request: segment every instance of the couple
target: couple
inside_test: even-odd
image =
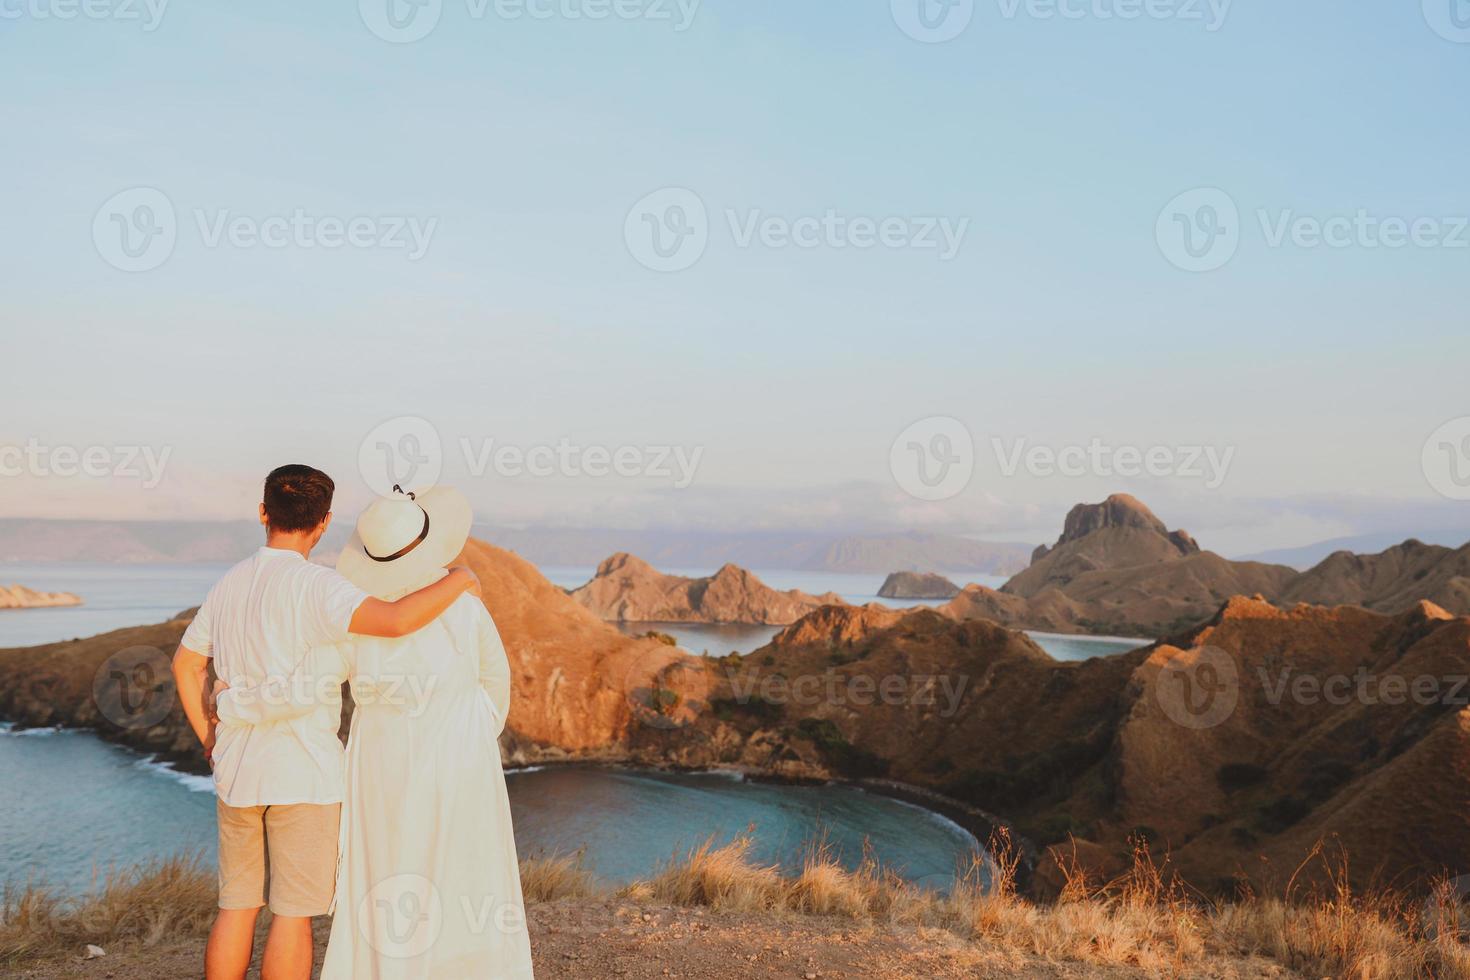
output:
[[[257,913],[267,904],[273,915],[262,964],[262,980],[308,980],[312,967],[312,916],[334,914],[322,977],[337,980],[533,977],[508,800],[497,740],[509,710],[510,676],[505,650],[469,568],[445,568],[465,547],[473,517],[465,497],[448,487],[382,499],[365,509],[334,570],[307,561],[330,523],[334,482],[323,472],[295,464],[269,474],[260,511],[267,545],[228,571],[209,593],[175,654],[174,672],[184,710],[210,758],[218,798],[220,911],[208,941],[205,968],[207,980],[242,980],[251,960]],[[356,704],[345,755],[339,736],[342,682],[349,682]],[[219,681],[206,690],[210,658]]]

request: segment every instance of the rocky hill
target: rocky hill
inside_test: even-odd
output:
[[[693,578],[663,574],[637,557],[620,552],[601,562],[593,579],[571,593],[572,597],[603,620],[637,622],[735,623],[786,625],[823,605],[843,605],[843,600],[832,592],[816,597],[797,590],[783,592],[770,588],[750,572],[728,563],[711,577]]]
[[[909,599],[951,599],[960,592],[959,587],[943,576],[935,573],[901,572],[890,573],[878,591],[878,596],[882,598]]]
[[[1144,504],[1129,495],[1117,494],[1098,504],[1079,504],[1068,513],[1061,536],[1054,545],[1037,548],[1030,567],[1012,578],[998,591],[971,584],[943,609],[955,618],[990,618],[1007,625],[1059,632],[1158,637],[1202,622],[1232,595],[1262,593],[1277,597],[1298,573],[1289,568],[1249,562],[1233,562],[1202,549],[1185,530],[1170,531]]]
[[[784,778],[893,778],[1004,816],[1037,846],[1071,846],[1100,875],[1124,868],[1131,838],[1142,833],[1194,883],[1224,893],[1243,877],[1262,890],[1280,886],[1321,838],[1342,844],[1354,883],[1421,884],[1445,869],[1470,869],[1470,622],[1425,603],[1394,617],[1354,608],[1283,610],[1263,600],[1235,598],[1206,625],[1152,648],[1076,663],[1055,662],[1025,636],[983,621],[956,622],[931,610],[823,609],[787,629],[762,651],[724,661],[704,680],[707,707],[686,724],[635,732],[634,756],[650,764],[731,765]],[[1057,880],[1046,852],[1034,885],[1043,891]]]
[[[1457,550],[1410,541],[1377,555],[1335,554],[1305,573],[1282,565],[1230,560],[1203,549],[1185,530],[1170,531],[1142,502],[1120,493],[1099,504],[1078,504],[1066,517],[1063,533],[1053,546],[1037,548],[1031,566],[997,590],[971,584],[941,609],[957,619],[988,618],[1009,626],[1059,632],[1161,637],[1199,625],[1233,595],[1259,595],[1285,607],[1300,602],[1329,606],[1354,605],[1380,612],[1400,613],[1427,599],[1457,615],[1470,614],[1470,544]]]
[[[71,606],[82,605],[82,598],[67,592],[45,592],[33,590],[20,585],[0,586],[0,609],[18,609]]]
[[[1470,614],[1470,544],[1454,549],[1410,540],[1377,554],[1359,555],[1344,551],[1334,553],[1290,583],[1281,598],[1288,602],[1305,602],[1322,605],[1351,604],[1374,610],[1391,612],[1405,609],[1422,600],[1427,600],[1457,614]]]

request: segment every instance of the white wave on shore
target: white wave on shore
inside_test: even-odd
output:
[[[863,787],[852,787],[859,792],[867,794],[880,796],[888,801],[919,812],[932,821],[955,831],[972,842],[977,850],[983,849],[982,843],[973,832],[946,815],[916,803],[896,797],[879,793],[875,794]]]
[[[160,761],[154,756],[148,756],[134,761],[135,767],[164,775],[183,785],[191,791],[213,793],[215,789],[212,777],[182,772],[168,763]]]
[[[7,722],[0,722],[0,736],[17,737],[38,737],[54,735],[62,733],[67,730],[60,727],[15,729],[13,723]]]

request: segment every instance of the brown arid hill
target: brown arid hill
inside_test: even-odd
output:
[[[912,599],[950,599],[956,596],[960,591],[959,587],[943,576],[936,573],[926,573],[901,571],[889,574],[878,591],[879,598]]]
[[[928,608],[902,613],[872,604],[866,607],[826,607],[779,633],[769,645],[748,655],[709,662],[702,689],[681,669],[670,672],[681,697],[699,696],[703,707],[663,728],[647,724],[635,736],[635,758],[690,767],[727,766],[779,778],[892,780],[945,795],[976,809],[1004,814],[1029,834],[1048,825],[1072,780],[1100,770],[1127,705],[1119,697],[1147,651],[1079,662],[1057,662],[1025,635],[984,620],[957,622]],[[1057,840],[1068,824],[1046,834]]]
[[[82,604],[82,599],[74,594],[65,592],[45,592],[33,590],[20,585],[4,586],[0,584],[0,609],[20,609],[50,607],[77,606]]]
[[[1320,839],[1342,850],[1354,884],[1421,887],[1441,873],[1470,871],[1470,622],[1426,603],[1393,617],[1350,607],[1281,609],[1262,599],[1235,598],[1205,626],[1147,649],[1081,662],[1056,662],[1025,636],[983,620],[956,622],[929,609],[900,614],[880,607],[823,609],[787,629],[761,651],[708,663],[701,677],[680,666],[658,681],[667,724],[646,724],[633,734],[633,758],[648,764],[701,768],[726,766],[778,778],[894,780],[1003,817],[1043,852],[1032,887],[1043,893],[1059,881],[1053,848],[1065,848],[1100,877],[1125,869],[1132,838],[1143,834],[1187,881],[1217,894],[1231,891],[1242,878],[1261,890],[1280,889]],[[1416,685],[1439,684],[1433,696],[1398,698]]]
[[[1332,609],[1302,605],[1285,611],[1259,599],[1236,598],[1208,625],[1152,651],[1130,684],[1130,705],[1110,758],[1116,807],[1100,836],[1116,839],[1130,826],[1147,825],[1171,843],[1180,872],[1204,883],[1221,885],[1232,875],[1282,881],[1318,840],[1329,840],[1347,856],[1355,884],[1408,885],[1447,871],[1455,875],[1470,869],[1470,620],[1423,602],[1395,617],[1346,606]],[[1179,707],[1187,682],[1204,712],[1181,725]]]
[[[949,610],[959,616],[972,609],[983,616],[987,609],[1009,625],[1060,632],[1159,637],[1200,623],[1232,595],[1261,593],[1277,597],[1298,573],[1288,567],[1249,562],[1234,562],[1202,549],[1185,530],[1170,531],[1143,503],[1127,494],[1116,494],[1099,504],[1079,504],[1068,513],[1062,534],[1054,546],[1037,548],[1031,567],[1009,580],[999,591],[1022,602],[1001,599],[976,586]]]
[[[1282,597],[1286,602],[1306,602],[1321,605],[1351,604],[1378,611],[1391,612],[1401,611],[1422,600],[1427,600],[1457,615],[1470,615],[1470,544],[1454,549],[1424,543],[1412,539],[1378,554],[1359,555],[1344,551],[1333,554],[1292,582]]]
[[[486,604],[502,633],[512,671],[512,706],[502,745],[508,765],[565,760],[621,759],[634,715],[627,692],[643,674],[685,656],[653,640],[631,639],[601,621],[542,576],[532,565],[509,552],[472,540],[459,558],[480,576]],[[61,726],[94,729],[102,736],[198,772],[205,771],[202,755],[176,702],[169,661],[191,617],[192,610],[167,623],[119,630],[88,639],[0,651],[0,718],[26,726]]]
[[[841,605],[844,601],[832,592],[816,597],[797,590],[783,592],[770,588],[748,571],[728,563],[711,577],[691,578],[662,574],[642,559],[621,552],[601,562],[592,580],[571,593],[572,597],[603,620],[633,622],[728,623],[786,625],[824,605]]]
[[[1068,513],[1062,534],[1054,546],[1037,548],[1031,566],[997,590],[971,584],[941,610],[956,618],[989,618],[1010,626],[1059,632],[1162,637],[1199,625],[1233,595],[1261,595],[1285,607],[1301,601],[1324,606],[1355,605],[1374,611],[1399,613],[1426,599],[1457,615],[1470,614],[1470,544],[1457,550],[1410,541],[1376,555],[1334,554],[1304,574],[1284,565],[1229,560],[1201,548],[1185,530],[1170,531],[1140,500],[1118,493],[1099,504],[1079,504]]]

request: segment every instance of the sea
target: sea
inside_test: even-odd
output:
[[[795,870],[818,842],[843,865],[854,868],[867,853],[906,878],[940,888],[975,860],[980,844],[966,829],[937,813],[846,785],[792,786],[745,780],[733,774],[673,774],[574,765],[515,771],[507,775],[518,846],[523,856],[578,854],[593,873],[612,884],[654,874],[660,866],[710,839],[719,844],[749,833],[754,859]],[[185,774],[84,732],[0,728],[0,884],[40,880],[76,892],[96,887],[116,868],[183,852],[212,862],[215,844],[214,798],[208,778]],[[200,603],[225,564],[148,565],[0,562],[0,583],[82,595],[83,607],[0,611],[0,648],[43,644],[163,621]],[[769,640],[777,627],[686,624],[622,624],[627,632],[665,631],[689,652],[717,656],[754,650]],[[888,601],[890,605],[929,605],[876,599],[882,576],[756,569],[756,574],[774,588],[837,593],[850,602]],[[1031,635],[1059,659],[1077,660],[1114,654],[1145,644],[1141,639]],[[572,589],[591,578],[593,567],[542,569],[556,585]]]

